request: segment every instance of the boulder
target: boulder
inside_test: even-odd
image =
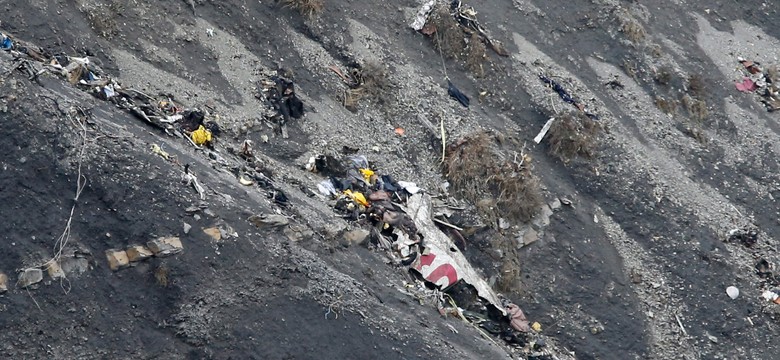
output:
[[[179,253],[183,250],[183,246],[181,241],[179,237],[160,237],[160,238],[147,242],[147,247],[153,252],[155,256],[160,257],[164,257],[172,255]]]
[[[30,268],[24,270],[20,275],[16,284],[22,288],[26,288],[30,286],[38,283],[42,281],[43,277],[43,273],[41,269],[37,268]]]
[[[151,250],[146,247],[142,245],[135,245],[128,247],[126,251],[128,258],[130,262],[136,262],[144,260],[153,256],[154,255]]]
[[[260,228],[281,227],[289,224],[289,220],[286,216],[271,214],[269,215],[255,215],[251,216],[248,220],[257,227]]]
[[[57,279],[64,278],[65,274],[59,262],[60,261],[53,261],[47,266],[47,271],[49,275],[52,279]]]
[[[349,245],[360,245],[364,243],[368,239],[370,235],[370,231],[363,229],[354,229],[356,230],[349,231],[344,234],[344,238]]]
[[[89,260],[86,258],[78,256],[64,256],[60,258],[60,266],[66,275],[70,277],[73,276],[78,276],[86,272],[89,268]]]
[[[112,271],[116,271],[129,265],[129,259],[126,251],[122,250],[117,250],[111,249],[106,251],[106,255],[109,265],[109,266]]]
[[[210,227],[212,228],[207,228],[203,229],[204,234],[205,233],[215,241],[219,242],[222,238],[222,234],[219,228],[215,227]]]
[[[5,293],[8,289],[7,287],[8,277],[5,273],[0,273],[0,294]]]

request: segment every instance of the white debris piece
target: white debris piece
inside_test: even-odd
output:
[[[421,6],[417,13],[414,20],[410,25],[415,31],[419,31],[423,28],[427,21],[429,15],[436,1],[437,0],[429,0]]]
[[[544,138],[551,127],[552,124],[555,119],[554,117],[551,117],[545,124],[541,130],[538,134],[534,139],[535,144],[539,144],[543,139]]]

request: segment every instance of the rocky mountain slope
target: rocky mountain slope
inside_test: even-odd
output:
[[[409,26],[421,6],[419,2],[327,1],[311,17],[274,1],[62,1],[4,2],[0,31],[52,55],[84,56],[126,88],[155,96],[162,93],[189,108],[207,108],[221,129],[213,150],[202,149],[48,72],[36,76],[7,50],[0,53],[0,114],[5,132],[0,189],[5,240],[0,246],[8,290],[0,299],[3,356],[29,358],[397,358],[745,359],[774,356],[778,306],[760,296],[776,286],[778,219],[778,117],[761,95],[778,75],[778,11],[767,2],[595,1],[573,5],[563,1],[471,2],[481,27],[507,51],[503,57],[478,35],[447,32],[447,22],[417,32]],[[367,226],[338,216],[316,188],[326,178],[305,168],[311,157],[323,154],[341,158],[345,152],[364,154],[377,172],[414,183],[453,206],[448,221],[461,231],[461,251],[498,293],[520,306],[542,329],[525,334],[527,341],[547,340],[547,347],[508,343],[464,321],[442,317],[430,301],[413,296],[421,284],[379,250],[350,243],[344,233]],[[441,161],[482,132],[501,155],[484,154],[484,169],[515,176],[504,164],[519,164],[539,182],[537,198],[517,197],[515,209],[532,204],[535,217],[511,217],[501,201],[515,195],[478,187],[476,195],[458,187],[456,174],[475,174],[465,161],[446,167]],[[551,151],[551,140],[564,129],[556,128],[539,145],[533,140],[551,116],[560,124],[567,116],[598,127],[591,156],[560,157]],[[306,114],[287,123],[285,137],[276,127],[260,89],[277,72],[293,79]],[[185,249],[174,256],[151,258],[112,272],[105,251],[178,235]],[[19,282],[26,269],[40,269],[54,255],[67,276],[56,280],[43,270],[41,282],[27,288]],[[386,73],[354,103],[353,69],[372,69]],[[288,225],[258,227],[249,219],[261,215],[283,215]],[[204,201],[182,178],[185,163],[205,188]],[[468,109],[448,95],[447,78],[472,100]],[[256,158],[249,166],[238,153],[245,140],[251,140]],[[733,85],[747,77],[762,87],[742,93]],[[241,174],[252,174],[253,186],[241,185]],[[759,62],[759,75],[739,59]],[[725,294],[728,286],[740,288],[736,300]],[[550,81],[574,99],[569,103]]]

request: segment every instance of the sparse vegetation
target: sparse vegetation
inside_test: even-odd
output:
[[[702,129],[696,124],[693,124],[684,128],[683,133],[688,136],[694,139],[702,145],[706,145],[708,142],[706,135]]]
[[[502,292],[507,292],[516,291],[519,286],[519,280],[521,276],[520,267],[513,258],[505,258],[502,260],[502,264],[500,270],[500,275],[497,280],[496,285],[496,289]],[[511,240],[505,239],[505,244]]]
[[[632,61],[628,59],[624,59],[623,62],[622,66],[627,75],[629,75],[632,79],[636,80],[637,78],[637,67],[634,61]]]
[[[124,7],[123,3],[115,0],[111,0],[106,3],[99,2],[95,3],[89,3],[84,5],[81,10],[87,17],[88,22],[97,35],[108,39],[118,34],[119,27],[117,18],[124,12]]]
[[[300,14],[310,20],[315,18],[321,13],[324,8],[324,0],[280,0],[283,6],[297,10]]]
[[[777,65],[772,65],[766,69],[766,75],[773,87],[778,88],[778,82],[780,82],[780,78]]]
[[[644,41],[646,37],[646,32],[642,25],[635,19],[628,14],[626,14],[620,17],[621,23],[621,30],[626,36],[628,40],[635,44],[638,44]]]
[[[687,87],[688,91],[692,96],[699,97],[704,94],[705,86],[704,81],[701,75],[697,74],[693,74],[688,77],[687,82]]]
[[[354,83],[349,89],[345,90],[344,103],[345,107],[353,111],[356,110],[359,100],[363,98],[370,98],[384,104],[385,98],[381,95],[388,90],[392,85],[388,79],[386,68],[380,64],[373,62],[368,62],[361,67],[351,70],[352,79]]]
[[[506,149],[505,139],[498,135],[483,131],[463,138],[450,145],[444,164],[445,173],[454,190],[476,205],[480,213],[488,223],[496,224],[499,217],[511,220],[526,222],[539,212],[542,201],[538,179],[533,175],[529,156]]]
[[[480,77],[484,75],[483,63],[486,58],[486,47],[482,40],[476,32],[471,35],[466,51],[466,59],[465,59],[467,67],[475,76]]]
[[[657,70],[654,78],[655,82],[661,85],[665,86],[669,85],[672,79],[673,72],[671,68],[665,66],[663,67],[662,67]]]
[[[600,131],[600,125],[582,113],[578,112],[561,112],[555,115],[555,120],[548,133],[547,138],[550,146],[549,151],[566,163],[577,157],[590,158],[595,154],[598,144],[597,138]]]
[[[690,119],[698,123],[700,123],[707,119],[709,115],[708,108],[706,102],[702,100],[697,99],[688,94],[686,94],[682,97],[681,101],[686,110],[688,114]]]
[[[159,265],[154,271],[154,277],[158,285],[162,286],[163,287],[167,287],[169,284],[170,269],[167,266],[163,265]]]
[[[466,44],[464,40],[464,33],[460,26],[450,13],[448,6],[444,5],[439,5],[434,8],[431,14],[428,21],[435,28],[435,33],[433,37],[435,46],[439,49],[446,58],[455,59],[461,59],[466,48]]]
[[[648,46],[648,50],[651,55],[655,58],[661,58],[663,54],[661,46],[658,44],[653,44]]]
[[[663,112],[666,114],[675,115],[677,112],[678,104],[677,100],[673,99],[668,99],[664,97],[660,96],[656,96],[655,101],[656,106]]]

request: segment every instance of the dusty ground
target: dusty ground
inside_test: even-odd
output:
[[[502,358],[506,353],[457,321],[458,335],[448,330],[433,309],[416,303],[394,289],[404,278],[403,271],[384,264],[381,255],[357,247],[345,248],[331,235],[351,225],[334,217],[326,204],[301,192],[300,186],[314,189],[321,178],[300,169],[311,154],[339,152],[344,145],[360,148],[378,168],[398,179],[411,179],[436,194],[441,184],[439,121],[443,118],[448,139],[456,139],[477,129],[493,129],[525,140],[548,202],[565,197],[574,202],[555,211],[540,240],[519,250],[520,279],[507,293],[550,336],[581,359],[770,358],[777,352],[775,309],[759,297],[769,286],[752,269],[759,257],[777,263],[780,130],[776,113],[768,113],[753,95],[736,92],[732,83],[740,77],[737,55],[767,64],[778,63],[778,10],[763,2],[624,2],[601,0],[576,5],[563,1],[473,2],[481,22],[511,53],[506,59],[489,52],[484,78],[475,78],[463,64],[447,60],[447,74],[473,101],[468,111],[448,97],[440,58],[429,39],[407,28],[417,2],[326,1],[323,13],[311,21],[272,2],[194,1],[194,13],[187,1],[77,1],[5,3],[1,29],[57,53],[96,56],[103,68],[127,84],[152,93],[166,92],[193,106],[215,105],[227,134],[221,140],[225,146],[252,138],[271,166],[277,184],[293,199],[293,209],[277,209],[260,190],[240,187],[233,176],[181,139],[169,138],[97,100],[49,78],[37,86],[15,73],[3,78],[4,107],[3,171],[0,175],[4,241],[0,249],[6,274],[46,259],[67,218],[75,185],[79,135],[49,98],[92,109],[95,120],[83,173],[89,181],[74,215],[72,246],[92,252],[91,269],[71,281],[67,295],[55,281],[30,292],[13,287],[3,298],[4,355],[31,358],[97,358],[128,354],[134,358],[206,358],[364,358],[369,357]],[[554,77],[599,115],[604,128],[597,157],[565,164],[531,141],[549,116],[568,107],[535,76],[541,70]],[[290,139],[282,139],[263,123],[253,94],[257,79],[280,66],[292,70],[309,113],[290,126]],[[340,104],[344,86],[326,66],[356,62],[376,61],[387,66],[392,87],[383,106],[364,101],[353,114]],[[102,251],[161,235],[183,235],[183,222],[193,225],[183,254],[113,273],[107,267]],[[207,204],[214,216],[201,213],[198,222],[184,210],[199,203],[192,189],[179,184],[181,168],[148,152],[154,142],[192,166],[211,190]],[[502,233],[484,229],[467,238],[466,254],[490,279],[501,275],[500,264],[507,261],[490,247],[496,237],[514,235],[512,227]],[[283,211],[315,233],[291,242],[282,233],[256,230],[245,220],[250,214]],[[698,121],[681,106],[671,117],[656,108],[655,96],[679,99],[690,91],[685,82],[693,74],[705,84],[697,96],[706,102],[709,116]],[[759,243],[751,249],[723,241],[728,230],[748,225],[759,228]],[[200,229],[217,224],[230,224],[240,237],[214,244]],[[151,273],[162,264],[170,270],[170,286],[159,286]],[[338,319],[324,317],[330,303],[344,308]],[[742,294],[734,301],[724,294],[728,285],[738,286]],[[402,138],[392,133],[399,125],[406,130]],[[623,89],[604,85],[617,78]],[[657,81],[662,71],[669,72],[669,81]],[[633,23],[633,36],[623,29]]]

